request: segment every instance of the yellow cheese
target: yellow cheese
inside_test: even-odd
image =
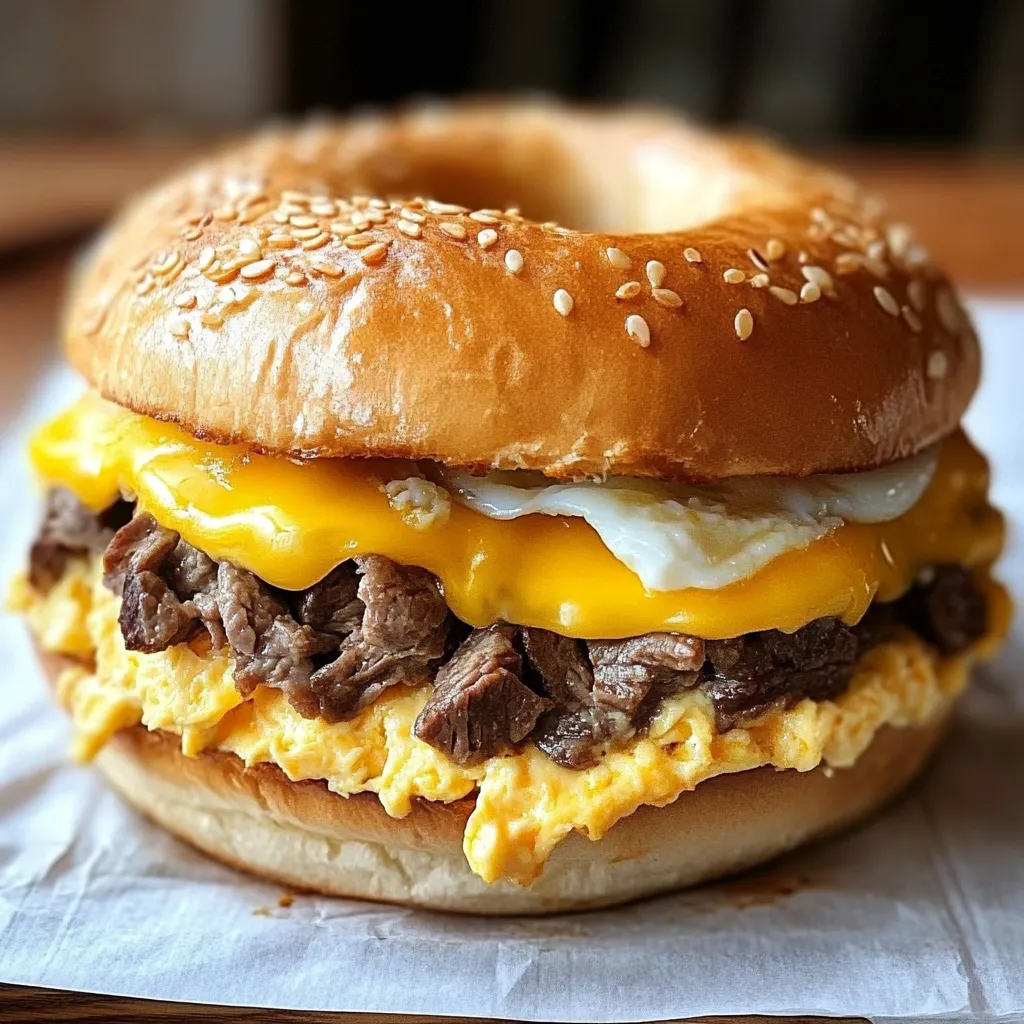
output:
[[[623,637],[661,629],[717,638],[770,628],[792,631],[821,616],[839,616],[849,623],[857,622],[875,596],[889,601],[907,589],[922,566],[951,561],[971,567],[991,563],[1002,545],[1002,517],[987,504],[988,469],[984,459],[960,432],[943,443],[936,475],[922,499],[902,517],[885,524],[848,524],[801,550],[783,554],[753,576],[717,590],[646,591],[635,574],[612,555],[589,525],[578,519],[533,515],[510,521],[496,521],[456,504],[426,525],[390,506],[385,484],[412,475],[415,466],[399,460],[295,460],[257,454],[245,447],[207,444],[171,425],[128,412],[90,394],[38,432],[30,448],[34,464],[45,480],[66,486],[97,511],[128,492],[160,521],[218,560],[229,560],[286,589],[302,589],[317,581],[339,562],[361,553],[375,553],[432,570],[441,580],[447,602],[457,616],[475,626],[501,619],[585,638]]]
[[[467,824],[463,846],[471,868],[485,880],[511,879],[526,884],[537,877],[557,843],[575,829],[596,841],[617,821],[645,803],[663,807],[708,778],[767,765],[806,772],[822,762],[840,768],[853,764],[882,725],[922,725],[947,709],[964,684],[971,656],[941,659],[914,638],[888,643],[873,650],[859,663],[848,691],[834,701],[803,701],[790,709],[771,712],[749,727],[718,733],[710,706],[699,692],[666,700],[648,735],[605,757],[598,765],[579,773],[557,766],[530,744],[520,753],[464,769],[413,736],[412,726],[430,690],[395,686],[349,722],[333,724],[301,718],[279,691],[260,687],[244,701],[233,686],[231,658],[200,642],[149,655],[125,651],[118,624],[119,600],[102,586],[98,559],[74,561],[61,581],[45,597],[22,585],[15,588],[14,603],[28,614],[47,650],[83,656],[82,623],[94,656],[94,667],[69,668],[58,682],[58,696],[73,716],[78,756],[90,758],[117,730],[140,723],[180,735],[184,753],[193,757],[210,748],[233,752],[247,764],[276,763],[290,779],[323,779],[335,793],[375,792],[390,815],[405,816],[414,797],[449,802],[476,792],[476,806]],[[1005,630],[1009,614],[1004,592],[989,583],[993,639]]]

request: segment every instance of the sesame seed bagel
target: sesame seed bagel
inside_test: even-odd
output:
[[[474,104],[413,109],[399,114],[265,133],[175,177],[130,205],[108,231],[74,289],[64,328],[70,359],[103,395],[138,412],[177,422],[195,435],[294,455],[406,457],[466,466],[533,469],[560,478],[610,474],[711,479],[743,474],[800,474],[870,468],[916,452],[954,430],[978,382],[978,341],[947,279],[901,225],[886,222],[879,204],[846,179],[762,143],[708,134],[669,116],[650,112],[585,112],[552,105]]]

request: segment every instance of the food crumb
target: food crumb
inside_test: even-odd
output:
[[[279,897],[277,902],[279,907],[284,908],[290,908],[294,903],[294,895],[290,892],[286,892]]]
[[[270,916],[270,912],[268,908],[263,906],[253,908],[252,912],[253,916]]]

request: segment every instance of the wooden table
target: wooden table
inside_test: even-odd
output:
[[[37,145],[32,151],[0,146],[0,205],[0,246],[14,249],[0,259],[0,349],[5,373],[0,374],[0,430],[17,407],[41,367],[56,354],[55,335],[60,294],[76,239],[130,187],[140,184],[194,148],[186,141],[157,151],[132,145],[119,151],[93,143]],[[967,292],[993,294],[1024,294],[1024,159],[980,162],[930,155],[839,156],[834,160],[889,199],[893,213],[914,225],[920,238]],[[300,1024],[344,1020],[354,1024],[451,1021],[447,1018],[368,1014],[343,1015],[206,1007],[0,985],[0,1019],[7,1024],[26,1022],[183,1021]],[[64,175],[53,172],[55,167],[76,167],[89,185],[84,198],[50,201]],[[33,216],[29,207],[41,196],[51,204],[48,216]],[[19,194],[18,182],[34,182],[27,195]],[[779,1018],[747,1017],[729,1021],[775,1021]],[[46,169],[43,179],[36,173],[40,160]]]

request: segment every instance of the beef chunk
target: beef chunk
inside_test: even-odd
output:
[[[594,671],[594,697],[599,705],[631,715],[635,714],[656,683],[664,696],[672,689],[682,689],[697,684],[697,675],[705,660],[703,640],[685,635],[669,633],[649,633],[640,636],[614,641],[592,641],[588,644]]]
[[[424,569],[401,565],[381,556],[372,555],[355,558],[360,575],[357,592],[365,608],[360,628],[364,641],[390,652],[417,650],[427,657],[438,657],[442,654],[448,610],[434,576]]]
[[[311,674],[308,687],[292,692],[292,703],[305,717],[322,716],[331,721],[345,720],[374,701],[387,688],[403,681],[430,676],[432,663],[444,655],[450,615],[433,576],[421,568],[403,566],[379,555],[357,557],[358,578],[351,567],[343,564],[322,581],[316,594],[307,594],[299,601],[299,615],[304,621],[334,635],[347,632],[336,658]]]
[[[104,584],[115,593],[120,593],[127,576],[144,571],[158,573],[178,543],[180,537],[176,532],[160,526],[150,513],[140,513],[114,534],[103,555]]]
[[[150,653],[162,651],[172,644],[184,642],[191,638],[199,628],[198,613],[190,602],[182,603],[161,577],[148,570],[127,573],[123,580],[122,601],[119,614],[119,622],[126,649]]]
[[[360,630],[355,630],[342,644],[337,658],[313,673],[306,691],[293,694],[292,703],[305,717],[320,716],[331,722],[346,719],[370,704],[388,688],[398,683],[428,675],[427,659],[412,655],[390,652],[366,641]]]
[[[256,653],[258,640],[266,633],[275,619],[287,613],[284,602],[274,595],[270,588],[253,574],[226,562],[218,565],[216,599],[227,640],[236,655],[252,656]]]
[[[347,561],[338,566],[319,582],[304,592],[298,602],[296,616],[299,622],[306,624],[321,632],[331,633],[343,638],[353,632],[361,623],[366,605],[357,595],[359,581],[353,562]]]
[[[953,654],[963,651],[984,636],[988,628],[988,610],[984,595],[974,584],[968,571],[956,565],[937,566],[930,579],[910,591],[899,603],[899,614],[909,627],[944,654]]]
[[[628,738],[634,731],[628,716],[606,707],[588,706],[574,710],[555,708],[542,715],[531,737],[539,748],[558,764],[578,770],[595,765],[612,744]]]
[[[841,693],[849,683],[860,646],[854,632],[833,617],[814,621],[791,635],[774,630],[753,633],[727,640],[707,641],[705,647],[712,676],[701,685],[713,702],[718,729],[724,731],[752,720],[774,707],[791,705],[806,697],[816,700],[828,699]]]
[[[546,630],[531,628],[521,630],[523,645],[528,659],[542,679],[545,693],[557,704],[567,708],[576,709],[588,706],[592,703],[593,673],[581,642]]]
[[[70,490],[58,487],[49,492],[39,533],[30,550],[29,561],[29,579],[34,587],[42,591],[49,590],[64,573],[69,558],[82,554],[103,552],[117,530],[130,519],[131,505],[119,500],[98,515],[85,506]]]
[[[318,633],[306,625],[300,625],[289,615],[277,615],[264,630],[256,634],[253,653],[249,654],[235,651],[235,679],[237,688],[243,696],[247,696],[260,684],[280,689],[290,695],[303,695],[308,691],[310,677],[314,667],[314,657],[332,649],[338,643],[333,636]]]
[[[437,674],[434,691],[415,723],[415,735],[443,752],[459,764],[473,764],[506,751],[529,735],[541,714],[550,706],[550,702],[536,694],[521,681],[522,660],[513,643],[514,627],[501,625],[474,631]]]

